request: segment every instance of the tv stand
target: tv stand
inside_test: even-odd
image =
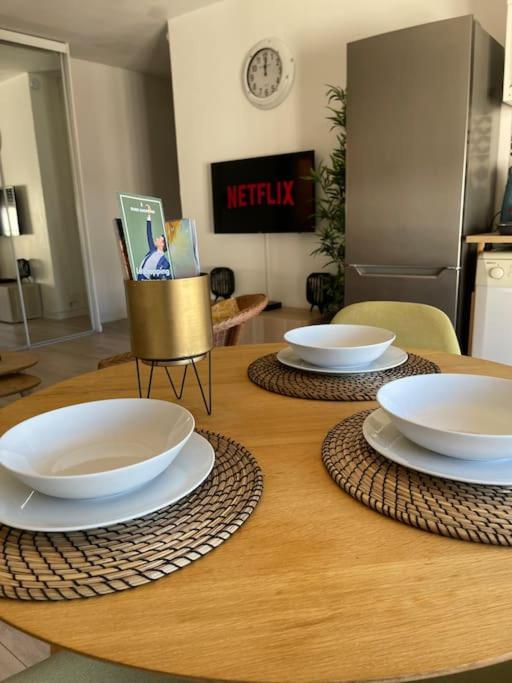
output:
[[[264,310],[265,311],[270,311],[282,308],[282,302],[273,300],[269,300],[268,304],[267,305]]]

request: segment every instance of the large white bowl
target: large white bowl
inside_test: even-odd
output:
[[[386,384],[377,392],[377,401],[403,435],[412,441],[428,449],[445,455],[468,460],[512,459],[512,380],[473,375],[453,374],[432,374],[407,377]]]
[[[195,422],[190,412],[180,406],[166,401],[147,399],[112,399],[79,404],[48,412],[29,419],[8,430],[0,439],[0,463],[20,480],[35,490],[54,497],[83,499],[115,495],[145,484],[169,466],[193,433]]]
[[[334,324],[316,325],[297,328],[289,331],[284,335],[284,339],[291,345],[296,355],[308,362],[321,367],[339,367],[360,366],[368,364],[380,357],[394,341],[396,335],[389,330],[377,327],[362,325]]]

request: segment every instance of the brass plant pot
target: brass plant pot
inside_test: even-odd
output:
[[[125,281],[125,288],[130,326],[131,344],[132,351],[137,358],[152,361],[186,361],[192,357],[197,360],[213,348],[213,339],[209,283],[207,273],[194,277],[168,280]]]

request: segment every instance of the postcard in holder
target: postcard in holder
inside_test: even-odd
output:
[[[128,257],[133,278],[137,280],[153,280],[172,279],[174,275],[166,236],[165,223],[161,199],[153,197],[120,193],[118,196],[121,209],[124,235]]]

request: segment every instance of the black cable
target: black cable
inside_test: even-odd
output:
[[[499,231],[499,226],[495,224],[495,220],[497,216],[501,214],[501,208],[499,211],[494,214],[490,222],[489,227],[489,231],[492,232]]]

